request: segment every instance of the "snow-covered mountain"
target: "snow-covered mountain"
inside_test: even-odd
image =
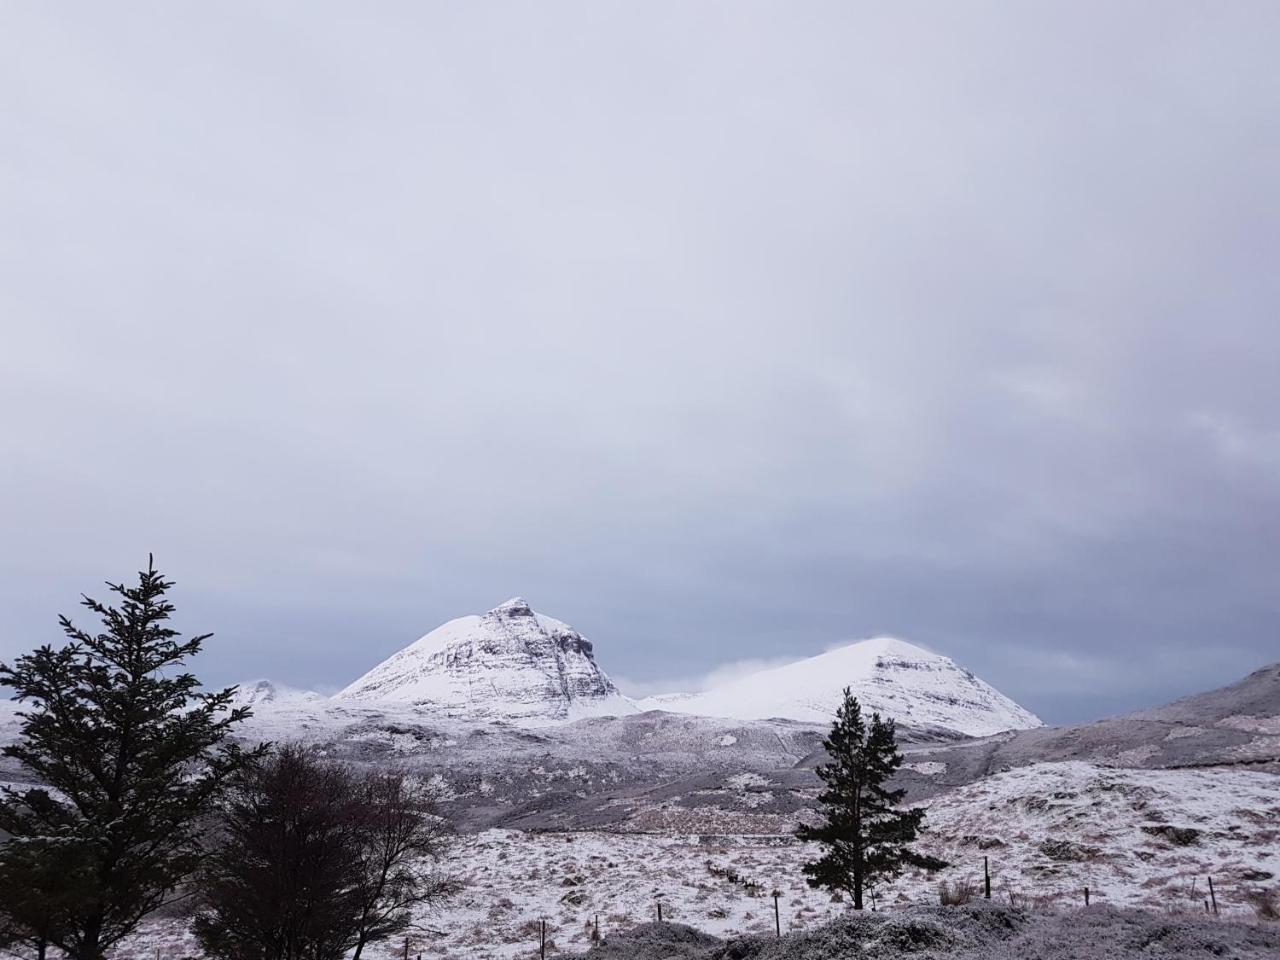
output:
[[[948,658],[898,639],[875,637],[776,668],[764,670],[699,693],[664,695],[637,702],[642,708],[738,719],[781,718],[829,724],[847,685],[868,712],[877,711],[906,725],[940,727],[974,736],[1041,726],[1038,718]]]
[[[280,688],[265,681],[245,685],[240,698],[265,718],[266,713],[368,708],[399,713],[407,711],[465,722],[504,722],[528,727],[602,716],[620,717],[652,710],[736,720],[784,719],[823,725],[830,723],[845,686],[850,686],[865,706],[913,727],[975,736],[1040,726],[1037,718],[947,658],[902,641],[885,638],[864,641],[740,679],[700,693],[659,696],[637,701],[623,695],[596,662],[592,644],[566,623],[534,611],[524,599],[515,598],[482,615],[465,616],[443,624],[378,665],[323,704],[317,694]]]
[[[565,623],[533,611],[523,598],[514,598],[483,615],[465,616],[445,623],[397,653],[336,694],[334,700],[410,704],[456,719],[516,722],[524,725],[638,712],[632,701],[622,695],[595,662],[591,643]]]
[[[327,699],[318,692],[290,687],[265,679],[259,679],[239,683],[231,705],[235,707],[247,707],[255,711],[321,704]]]

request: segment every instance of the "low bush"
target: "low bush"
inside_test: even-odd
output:
[[[1280,888],[1271,888],[1271,889],[1251,891],[1246,898],[1259,920],[1274,921],[1280,920]]]
[[[976,886],[970,879],[961,879],[950,883],[944,880],[938,886],[940,904],[944,906],[958,906],[966,904],[972,901],[976,894]]]

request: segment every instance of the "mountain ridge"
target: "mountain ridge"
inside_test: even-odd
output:
[[[880,637],[845,644],[818,655],[754,673],[709,690],[634,699],[624,696],[596,661],[594,645],[566,623],[536,611],[522,598],[516,596],[482,615],[468,615],[447,621],[376,666],[332,697],[336,703],[409,705],[454,719],[509,722],[527,726],[601,716],[622,716],[650,710],[736,720],[780,719],[824,725],[830,723],[847,685],[858,696],[867,712],[879,712],[906,725],[973,737],[1040,726],[1039,719],[949,658],[896,638]]]

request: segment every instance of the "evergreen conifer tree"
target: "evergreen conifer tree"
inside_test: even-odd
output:
[[[868,729],[857,700],[846,687],[843,700],[824,746],[831,762],[819,765],[816,772],[826,787],[818,797],[823,823],[799,827],[798,838],[823,845],[825,851],[819,859],[802,867],[809,885],[842,892],[851,896],[855,910],[863,908],[863,890],[897,876],[908,863],[934,870],[945,865],[941,861],[917,853],[910,848],[920,830],[925,810],[897,808],[906,791],[885,786],[904,760],[897,750],[894,720],[884,721],[874,712]]]
[[[164,597],[172,585],[150,562],[135,586],[107,584],[121,598],[117,608],[83,597],[82,605],[103,620],[102,633],[86,633],[64,616],[59,621],[70,642],[59,648],[46,645],[0,668],[0,684],[11,687],[23,707],[20,740],[2,751],[25,766],[44,787],[0,792],[0,829],[15,836],[0,846],[0,890],[27,891],[27,910],[12,911],[8,921],[28,944],[50,943],[72,960],[94,960],[132,931],[143,917],[170,900],[198,866],[197,820],[207,811],[225,779],[255,756],[225,742],[226,735],[250,712],[230,707],[235,688],[203,694],[195,677],[179,668],[200,649],[208,634],[184,639],[166,624],[175,608]]]

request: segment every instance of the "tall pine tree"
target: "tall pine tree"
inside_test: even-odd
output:
[[[819,859],[802,867],[810,886],[840,891],[852,897],[854,909],[863,909],[863,891],[898,875],[908,863],[934,870],[946,864],[915,852],[910,847],[920,831],[925,811],[921,808],[898,809],[906,791],[885,786],[904,760],[897,750],[894,720],[884,721],[874,712],[868,729],[857,700],[846,687],[843,700],[824,746],[831,762],[819,765],[816,772],[826,787],[818,797],[823,823],[799,827],[798,838],[824,846],[825,852]]]
[[[44,787],[0,793],[0,829],[15,835],[13,841],[0,845],[0,890],[27,890],[27,905],[9,918],[21,937],[37,947],[47,941],[73,960],[99,960],[105,950],[129,934],[143,917],[170,900],[198,866],[197,821],[208,809],[227,777],[255,757],[224,741],[231,729],[250,714],[230,707],[235,688],[203,694],[195,677],[180,667],[199,651],[208,634],[184,639],[166,624],[175,608],[164,597],[172,585],[150,562],[135,586],[107,584],[120,599],[118,608],[83,597],[83,605],[102,620],[102,633],[88,633],[63,616],[59,621],[70,643],[58,648],[46,645],[0,668],[0,684],[11,687],[22,704],[21,740],[2,751],[24,765]]]

